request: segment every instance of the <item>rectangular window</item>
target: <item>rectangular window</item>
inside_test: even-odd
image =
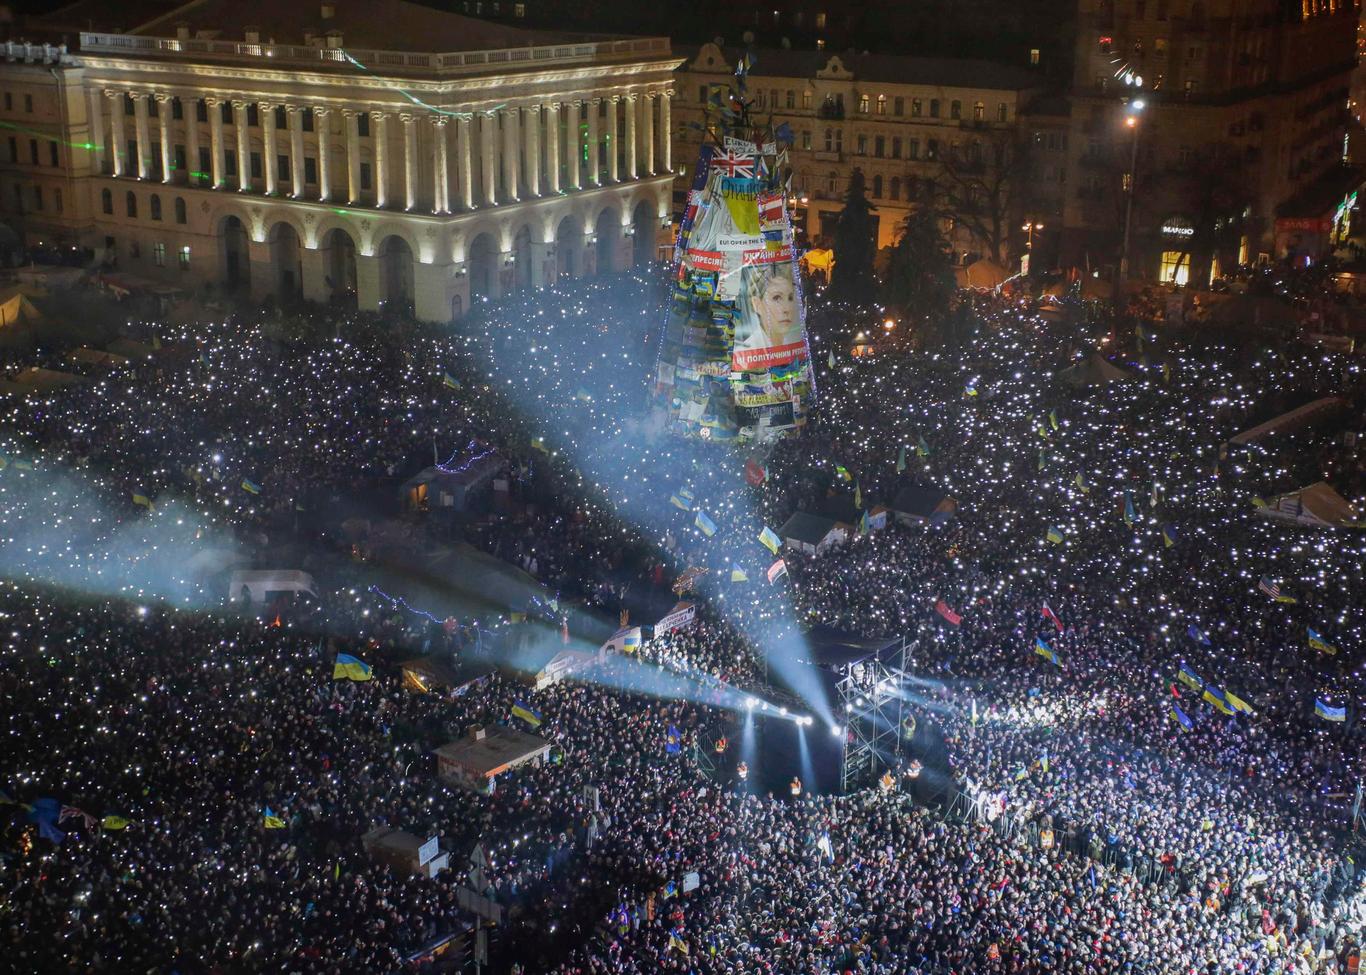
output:
[[[525,17],[526,13],[526,3],[518,2],[514,4],[514,16],[520,19]]]
[[[790,89],[786,91],[786,99],[785,104],[787,109],[795,109],[795,91]]]
[[[707,102],[707,87],[704,85],[698,85],[698,104],[704,104]]]
[[[186,150],[184,145],[177,144],[173,146],[173,161],[172,163],[174,171],[178,173],[185,172],[187,167]]]
[[[42,186],[38,185],[33,185],[33,197],[35,210],[43,210],[43,193]]]
[[[867,155],[867,136],[862,134],[857,136],[856,143],[856,153],[859,155]]]
[[[247,105],[247,123],[249,127],[259,127],[259,112],[258,107],[255,103]]]
[[[312,108],[305,108],[302,113],[301,129],[305,132],[312,132],[314,129],[314,114]]]
[[[155,266],[160,267],[165,267],[166,250],[166,246],[164,242],[156,242],[153,246],[153,261]]]
[[[876,110],[878,115],[885,116],[887,112],[887,98],[884,94],[877,97]]]
[[[928,139],[926,149],[926,158],[932,161],[937,160],[939,147],[938,140],[934,139]]]
[[[223,172],[225,176],[232,178],[237,177],[237,165],[236,152],[225,150],[223,154],[224,164]]]
[[[27,94],[24,96],[25,106],[24,111],[27,113],[32,114],[34,110],[33,103],[33,98],[31,94]]]
[[[277,177],[280,182],[289,182],[292,177],[290,166],[290,160],[288,155],[281,154],[277,156]]]
[[[39,160],[38,144],[36,139],[29,139],[30,161],[35,166],[38,164]]]
[[[55,168],[60,165],[58,144],[54,141],[49,141],[49,155],[50,165]]]
[[[122,99],[125,116],[133,116],[135,113],[135,108],[134,101],[131,95],[125,92]]]
[[[812,93],[809,89],[802,91],[802,109],[807,110],[811,109],[812,97]]]
[[[180,248],[178,254],[178,260],[179,266],[182,271],[188,270],[190,265],[190,247],[187,245]]]
[[[54,208],[57,213],[60,214],[64,212],[64,207],[62,190],[59,188],[54,188]]]
[[[9,159],[11,163],[18,163],[17,139],[12,136],[8,137]]]
[[[183,105],[181,99],[177,96],[172,96],[171,103],[172,119],[179,120],[183,119]]]
[[[260,153],[252,151],[249,155],[250,170],[251,178],[256,179],[262,178],[262,161]]]
[[[870,99],[867,94],[862,94],[859,96],[858,109],[859,113],[866,114],[869,112]]]
[[[306,184],[312,185],[317,183],[317,162],[315,157],[306,157],[304,163],[304,176]]]
[[[874,156],[881,159],[885,154],[886,140],[884,136],[879,135],[875,137],[874,144]]]
[[[370,137],[370,117],[368,113],[362,112],[357,115],[357,128],[359,137]]]
[[[891,154],[893,159],[900,159],[902,154],[902,137],[893,137],[891,143]]]
[[[131,175],[137,175],[138,153],[136,139],[130,139],[126,141],[125,153],[126,151],[125,159],[127,163],[126,168],[131,171]]]
[[[211,171],[211,151],[209,147],[202,146],[199,148],[198,171],[195,175],[201,179],[205,179],[209,178]]]
[[[284,106],[275,106],[273,110],[275,125],[277,129],[287,129],[287,112]]]
[[[962,110],[961,101],[952,99],[950,107],[950,117],[956,120],[962,118]]]
[[[905,110],[905,100],[903,96],[898,96],[894,98],[893,105],[893,111],[895,116],[900,117],[904,116]]]
[[[196,98],[194,102],[195,110],[195,120],[198,122],[207,122],[207,107],[205,102],[201,99]]]
[[[802,149],[809,150],[812,148],[812,133],[808,130],[804,130],[802,133]]]
[[[360,183],[361,189],[367,191],[371,189],[372,180],[370,163],[366,162],[361,162],[359,168]]]
[[[933,118],[940,118],[940,101],[937,99],[931,99],[929,105],[929,115]]]
[[[765,90],[759,89],[756,95],[756,107],[762,109],[766,107],[766,98],[767,98]]]
[[[1031,48],[1029,54],[1029,64],[1032,66],[1037,66],[1040,64],[1041,56],[1041,50],[1037,48]]]
[[[1003,123],[1008,120],[1008,105],[1004,102],[998,103],[997,116],[997,121]]]
[[[233,124],[233,110],[230,102],[225,101],[220,104],[220,118],[223,124],[228,125]]]
[[[922,99],[916,98],[912,99],[911,108],[911,117],[922,117]]]
[[[908,158],[912,160],[918,160],[920,157],[920,140],[913,138],[908,140]]]

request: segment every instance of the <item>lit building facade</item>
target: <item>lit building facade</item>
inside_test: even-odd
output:
[[[1122,231],[1133,185],[1129,276],[1204,285],[1212,274],[1241,262],[1297,257],[1307,260],[1330,250],[1347,230],[1354,194],[1363,176],[1346,162],[1350,88],[1355,62],[1359,0],[1079,0],[1071,104],[1069,183],[1065,208],[1063,262],[1079,266],[1118,266],[1122,250]]]
[[[481,298],[650,261],[670,213],[672,56],[667,38],[596,39],[521,31],[394,0],[338,0],[317,5],[288,0],[208,0],[170,9],[127,33],[81,32],[73,49],[43,48],[47,64],[12,51],[0,69],[5,121],[16,127],[8,149],[0,142],[0,208],[29,241],[75,242],[113,258],[121,271],[177,286],[208,283],[263,299],[354,300],[361,309],[407,306],[422,320],[449,320]]]

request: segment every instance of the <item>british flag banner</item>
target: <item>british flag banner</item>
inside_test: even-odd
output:
[[[726,152],[713,157],[711,167],[728,177],[738,177],[753,178],[755,171],[755,157],[751,154],[745,154]]]

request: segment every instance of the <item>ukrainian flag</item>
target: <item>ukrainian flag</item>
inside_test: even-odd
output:
[[[1315,707],[1315,713],[1326,720],[1334,722],[1344,722],[1346,717],[1346,711],[1345,707],[1334,707],[1328,704],[1321,699],[1316,698]]]
[[[263,825],[265,829],[282,829],[286,828],[287,824],[283,818],[279,817],[272,811],[270,807],[266,807],[263,816]]]
[[[1082,473],[1078,472],[1074,480],[1075,487],[1083,493],[1090,493],[1091,485],[1087,484]]]
[[[696,514],[695,523],[696,527],[700,529],[706,537],[711,537],[716,533],[717,527],[713,520],[704,512],[699,509]]]
[[[669,944],[669,948],[678,951],[686,956],[689,955],[689,945],[675,934],[670,934]]]
[[[1212,705],[1223,714],[1231,716],[1235,713],[1234,709],[1228,703],[1222,690],[1211,685],[1206,688],[1202,695],[1202,700]]]
[[[1180,668],[1177,676],[1180,681],[1191,689],[1198,691],[1203,688],[1203,681],[1196,675],[1184,664]]]
[[[1224,694],[1225,699],[1234,710],[1250,715],[1254,713],[1252,707],[1231,691],[1225,691]]]
[[[1337,654],[1338,648],[1324,639],[1320,633],[1312,628],[1308,628],[1307,632],[1308,640],[1308,645],[1312,648],[1331,655]]]
[[[149,511],[153,509],[153,504],[150,498],[141,492],[134,491],[131,496],[134,504],[142,506],[148,509]]]
[[[241,482],[242,489],[253,495],[259,495],[261,492],[261,485],[248,478],[244,477]]]
[[[923,436],[919,436],[916,451],[918,457],[925,458],[930,457],[930,448]]]
[[[1056,653],[1046,641],[1041,637],[1036,636],[1034,647],[1035,653],[1047,659],[1057,666],[1061,666],[1060,661]]]
[[[448,372],[443,372],[443,385],[448,388],[455,390],[462,388],[460,383]]]
[[[1190,718],[1173,702],[1170,713],[1174,720],[1176,720],[1180,728],[1184,731],[1189,731],[1193,728],[1193,724]]]
[[[1052,429],[1056,432],[1059,428],[1059,423],[1057,418],[1056,409],[1050,411],[1048,418]]]
[[[968,383],[965,388],[965,395],[968,397],[975,397],[978,395],[978,391],[976,387],[976,381],[974,380]]]
[[[1054,544],[1061,544],[1064,539],[1064,535],[1061,529],[1054,527],[1049,527],[1046,534],[1047,541]]]
[[[640,647],[642,638],[640,628],[635,627],[628,630],[623,638],[623,649],[629,652],[633,652]]]
[[[758,539],[772,554],[777,555],[781,546],[781,540],[779,536],[769,528],[765,526],[758,537]]]
[[[746,571],[737,566],[732,566],[730,576],[731,583],[740,583],[750,581]]]
[[[349,679],[353,681],[362,682],[370,680],[372,676],[372,670],[370,666],[354,656],[338,652],[334,665],[333,679]]]
[[[131,821],[123,817],[115,815],[104,816],[102,823],[103,828],[115,831],[124,829],[131,824]]]
[[[1177,535],[1174,528],[1170,525],[1164,525],[1162,529],[1162,536],[1165,548],[1173,547],[1176,541]]]
[[[687,511],[691,510],[691,503],[683,497],[680,493],[673,493],[670,497],[670,503],[681,510]]]
[[[513,716],[519,718],[524,721],[533,728],[539,727],[543,721],[540,713],[530,708],[519,700],[514,702],[511,712]]]

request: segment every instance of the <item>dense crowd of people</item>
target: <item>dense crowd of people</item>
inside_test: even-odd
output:
[[[1355,970],[1366,906],[1345,831],[1360,774],[1363,540],[1352,528],[1302,529],[1263,516],[1269,498],[1324,477],[1356,503],[1366,470],[1351,433],[1366,400],[1355,360],[1285,341],[1123,328],[1070,302],[1046,317],[1031,302],[965,295],[960,346],[851,360],[816,335],[819,399],[803,437],[760,451],[671,439],[647,406],[657,327],[651,279],[642,275],[541,292],[482,309],[453,333],[362,316],[137,325],[149,355],[48,395],[8,400],[0,413],[1,690],[7,715],[0,739],[0,942],[20,969],[398,971],[450,933],[473,939],[461,888],[490,896],[506,913],[493,938],[493,969],[570,973],[1339,972]],[[844,795],[775,795],[737,772],[745,693],[808,696],[803,633],[815,626],[869,639],[909,636],[914,679],[899,690],[905,713],[941,734],[948,762],[935,789],[919,790],[889,756],[893,777]],[[527,573],[530,593],[518,604],[451,614],[363,584],[350,520],[393,516],[397,483],[428,464],[451,471],[493,452],[504,484],[457,517],[407,513],[415,552],[465,541]],[[395,665],[425,651],[457,664],[530,647],[595,649],[625,616],[648,624],[681,596],[696,603],[696,619],[539,689],[509,670],[421,694]],[[438,778],[431,750],[474,725],[526,726],[555,744],[549,761],[500,775],[489,793],[462,791]],[[322,583],[316,601],[224,608],[200,554],[230,548],[240,556],[288,551]],[[380,825],[438,838],[452,865],[432,878],[373,863],[359,838]],[[1232,435],[1313,398],[1342,397],[1338,419],[1249,448],[1229,447]],[[832,534],[814,553],[760,542],[797,511],[825,515]],[[333,661],[344,652],[374,666],[370,681],[333,680]],[[905,488],[953,503],[934,516],[898,502]],[[806,702],[851,735],[830,699]]]

